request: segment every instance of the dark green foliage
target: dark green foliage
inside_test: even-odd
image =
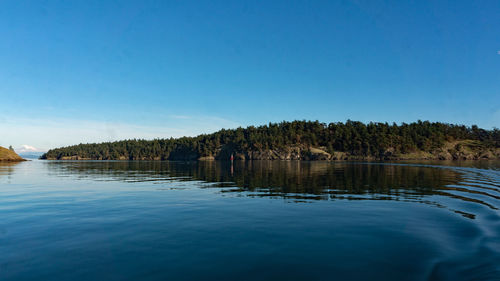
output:
[[[309,147],[324,147],[329,154],[335,151],[346,152],[352,155],[363,157],[369,156],[378,158],[383,156],[389,149],[392,153],[407,153],[419,151],[431,152],[443,146],[447,141],[462,140],[476,140],[488,147],[500,147],[500,134],[498,129],[488,130],[481,129],[476,126],[469,127],[436,122],[420,121],[411,124],[363,123],[349,120],[344,123],[333,123],[327,124],[316,121],[300,121],[273,123],[263,126],[232,129],[223,129],[215,133],[200,135],[196,137],[184,137],[175,139],[129,140],[96,144],[82,144],[50,150],[41,157],[45,159],[58,159],[76,156],[80,158],[95,159],[164,160],[191,160],[206,156],[217,156],[224,159],[233,152],[240,153],[270,149],[283,149],[290,146]]]

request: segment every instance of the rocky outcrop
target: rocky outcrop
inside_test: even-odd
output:
[[[477,141],[464,140],[466,141],[460,141],[450,142],[446,143],[444,147],[436,151],[435,155],[436,154],[439,160],[470,160],[493,159],[500,159],[500,148],[486,147]]]
[[[203,161],[212,161],[216,159],[212,156],[203,156],[199,158],[198,159],[198,160]]]
[[[320,160],[467,160],[496,159],[500,159],[500,148],[483,147],[479,142],[469,141],[457,141],[447,143],[441,148],[432,152],[416,151],[402,154],[394,153],[394,148],[388,148],[378,157],[354,155],[347,152],[335,151],[328,153],[325,147],[308,147],[292,146],[280,149],[249,150],[249,151],[238,152],[232,147],[224,147],[217,151],[216,156],[211,156],[199,157],[199,160],[228,160],[233,153],[235,160],[309,160],[313,161]]]
[[[279,149],[253,150],[242,152],[234,152],[235,159],[240,160],[329,160],[333,157],[331,155],[322,149],[318,148],[303,148],[296,146]],[[218,159],[226,159],[222,157],[218,157]]]

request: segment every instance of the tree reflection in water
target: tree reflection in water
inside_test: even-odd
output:
[[[440,198],[445,197],[482,205],[495,210],[500,197],[498,171],[469,168],[393,163],[306,162],[302,161],[236,161],[233,165],[229,162],[211,161],[206,162],[120,161],[81,161],[67,162],[51,161],[46,163],[53,174],[88,179],[110,181],[167,183],[174,181],[199,181],[196,185],[201,188],[218,188],[221,193],[237,193],[251,197],[283,198],[295,202],[311,202],[315,200],[389,200],[419,202],[450,210],[472,219],[476,217],[472,212],[460,209],[457,204],[447,205]]]

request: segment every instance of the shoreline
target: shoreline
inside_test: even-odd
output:
[[[356,162],[360,161],[367,162],[379,162],[402,161],[431,161],[444,162],[449,161],[456,162],[471,161],[469,162],[484,161],[500,161],[500,158],[489,158],[467,159],[450,159],[428,158],[393,158],[387,159],[365,158],[351,158],[347,159],[324,159],[326,160],[318,159],[248,159],[237,159],[233,162],[267,161],[299,162],[301,161],[312,162],[347,162],[351,161]],[[64,159],[48,158],[46,159],[36,159],[36,160],[59,161],[121,161],[126,162],[130,161],[135,162],[169,162],[167,161],[176,162],[231,162],[231,160],[221,159],[100,159],[80,158]],[[13,161],[3,161],[6,162],[14,162],[31,161],[24,159],[25,160]]]

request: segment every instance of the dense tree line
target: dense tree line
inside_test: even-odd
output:
[[[472,126],[456,125],[436,122],[420,121],[408,124],[366,123],[348,120],[344,123],[332,123],[328,124],[317,121],[300,121],[272,123],[263,126],[232,129],[224,129],[211,134],[205,134],[194,137],[146,140],[137,139],[95,144],[82,144],[49,150],[42,159],[61,159],[65,157],[75,157],[93,159],[125,159],[136,160],[145,159],[164,160],[197,159],[201,157],[217,157],[225,159],[232,153],[244,153],[248,151],[259,151],[273,149],[285,149],[289,147],[323,147],[327,152],[332,153],[336,151],[343,152],[362,157],[367,156],[378,157],[390,149],[394,153],[409,153],[417,151],[432,152],[442,147],[446,142],[458,140],[472,140],[485,147],[500,147],[500,133],[499,129],[487,130]]]

